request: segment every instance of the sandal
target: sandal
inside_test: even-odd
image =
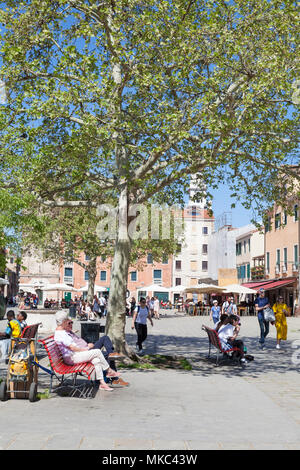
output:
[[[113,388],[103,385],[100,385],[99,388],[99,390],[107,391],[112,392],[113,390]]]

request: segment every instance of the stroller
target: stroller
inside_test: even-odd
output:
[[[37,376],[38,370],[36,354],[35,340],[21,337],[19,338],[12,339],[11,344],[11,353],[10,351],[6,380],[0,383],[0,400],[4,401],[10,398],[28,398],[31,403],[37,400]]]

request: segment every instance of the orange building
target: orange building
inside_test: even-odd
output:
[[[142,295],[155,295],[155,291],[147,289],[147,286],[155,284],[168,288],[172,287],[172,257],[167,257],[160,262],[154,262],[150,252],[147,257],[139,261],[137,266],[130,266],[127,286],[130,296],[138,297]],[[74,263],[66,263],[60,267],[60,282],[64,282],[72,285],[77,289],[81,289],[84,295],[87,291],[89,276],[88,272],[78,264]],[[95,286],[95,292],[100,292],[104,287],[109,291],[111,272],[111,259],[104,260],[98,257],[97,264],[97,274]],[[163,300],[169,300],[169,295],[168,290],[164,292],[157,292],[156,295]],[[83,253],[78,260],[86,264],[90,261],[86,257]]]

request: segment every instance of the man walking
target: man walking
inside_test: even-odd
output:
[[[254,301],[256,311],[258,316],[258,320],[260,327],[260,340],[259,340],[262,350],[265,346],[265,339],[269,332],[269,322],[265,320],[264,315],[264,309],[268,307],[270,307],[269,300],[265,295],[265,291],[262,287],[259,291],[259,297]]]

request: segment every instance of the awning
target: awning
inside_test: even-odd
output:
[[[296,278],[291,278],[283,280],[278,280],[262,281],[255,283],[247,283],[241,284],[244,286],[258,291],[261,288],[265,289],[266,291],[275,289],[286,286],[286,285],[293,284],[296,280]]]

